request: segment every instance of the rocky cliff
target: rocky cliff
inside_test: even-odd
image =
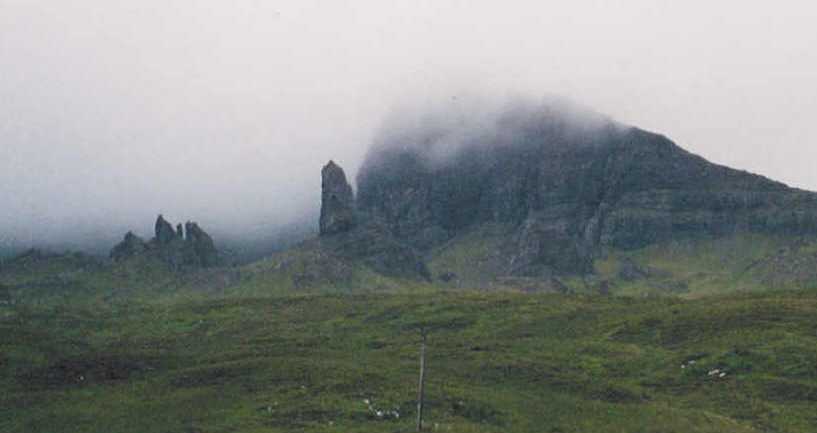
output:
[[[210,235],[200,228],[198,224],[194,222],[187,222],[185,225],[184,250],[184,263],[195,266],[204,267],[211,267],[217,265],[219,256],[213,240]]]
[[[722,236],[738,232],[760,232],[803,235],[817,233],[817,194],[793,189],[764,177],[713,164],[680,148],[666,137],[624,125],[575,107],[518,103],[497,112],[496,116],[453,124],[445,119],[433,119],[384,130],[372,148],[358,176],[358,211],[382,223],[396,240],[426,253],[475,227],[489,223],[512,227],[503,244],[504,275],[537,276],[591,272],[593,259],[605,248],[634,249],[669,239]]]
[[[415,249],[395,238],[387,227],[378,219],[363,217],[359,224],[354,194],[342,168],[331,160],[322,170],[322,202],[320,220],[320,245],[322,249],[341,259],[360,262],[382,274],[404,278],[430,279],[430,275],[422,258]]]

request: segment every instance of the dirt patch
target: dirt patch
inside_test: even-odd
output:
[[[331,422],[333,423],[342,420],[349,419],[348,415],[338,411],[331,411],[316,409],[298,409],[286,411],[278,411],[273,407],[259,409],[269,413],[269,418],[264,424],[271,427],[287,429],[300,428],[304,428],[318,424],[326,425]]]
[[[471,422],[483,424],[485,423],[498,426],[505,425],[504,416],[499,410],[484,402],[476,400],[471,400],[464,398],[449,397],[443,403],[448,409],[452,415],[463,418]]]
[[[228,363],[220,365],[199,367],[187,369],[180,372],[176,377],[171,380],[171,384],[175,387],[185,388],[204,387],[224,384],[229,382],[242,383],[252,376],[254,369],[260,366],[256,364]]]
[[[102,356],[84,358],[62,359],[46,367],[32,370],[19,375],[18,380],[28,386],[48,388],[55,388],[71,386],[79,386],[92,383],[100,383],[124,381],[129,379],[135,374],[141,373],[152,369],[146,361],[122,357]]]

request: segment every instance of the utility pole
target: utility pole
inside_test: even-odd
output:
[[[416,431],[420,432],[422,429],[423,418],[424,400],[425,366],[426,340],[426,336],[427,334],[425,328],[421,328],[421,338],[420,365],[417,410],[417,422]]]

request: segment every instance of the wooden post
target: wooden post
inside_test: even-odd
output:
[[[425,329],[421,329],[421,334],[422,338],[420,356],[420,368],[418,392],[417,413],[417,422],[416,431],[420,432],[422,429],[423,418],[424,400],[425,365],[426,339],[426,333]]]

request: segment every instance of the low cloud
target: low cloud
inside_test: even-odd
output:
[[[548,93],[563,95],[623,122],[665,134],[685,148],[721,163],[760,173],[806,189],[817,189],[817,179],[812,162],[817,156],[813,115],[817,110],[817,61],[813,25],[817,18],[817,8],[809,3],[786,5],[738,2],[573,2],[556,5],[543,2],[406,2],[244,1],[237,3],[209,0],[114,2],[103,0],[0,0],[0,249],[11,246],[53,245],[102,250],[129,229],[148,236],[158,212],[178,221],[195,220],[222,238],[246,239],[246,233],[289,232],[292,224],[316,224],[322,164],[334,158],[354,179],[371,144],[382,140],[382,131],[424,123],[434,144],[434,161],[447,161],[462,143],[495,140],[498,107],[520,95],[535,102]]]

